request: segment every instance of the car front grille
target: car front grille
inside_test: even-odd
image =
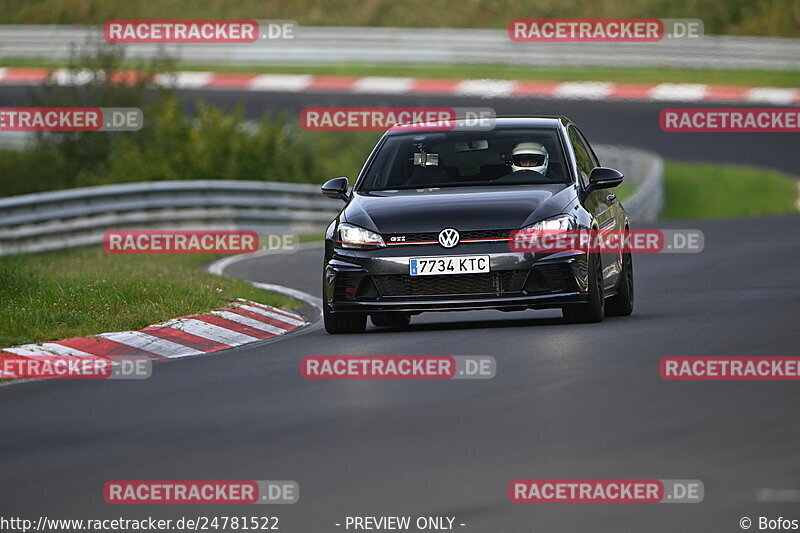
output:
[[[393,234],[387,234],[383,235],[384,240],[388,245],[397,244],[427,242],[438,243],[439,232],[421,232],[417,233]],[[459,232],[461,242],[472,240],[485,239],[507,239],[511,230],[468,230]],[[404,239],[398,242],[397,237]]]
[[[416,276],[404,275],[394,275],[372,276],[382,297],[436,297],[457,295],[481,297],[499,296],[521,292],[528,272],[524,270],[502,271],[487,273],[451,275]]]

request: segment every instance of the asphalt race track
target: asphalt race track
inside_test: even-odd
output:
[[[742,516],[796,517],[797,503],[758,502],[759,490],[800,488],[800,426],[797,422],[798,384],[791,382],[671,382],[660,379],[657,365],[663,356],[797,356],[800,246],[800,217],[770,217],[761,219],[673,222],[658,227],[703,229],[706,249],[700,254],[643,254],[635,256],[636,308],[632,316],[586,325],[566,325],[554,311],[441,313],[416,316],[407,332],[373,328],[361,335],[328,335],[317,325],[279,341],[235,349],[216,356],[157,363],[149,380],[37,382],[0,387],[0,515],[60,518],[125,518],[231,515],[277,515],[285,533],[337,532],[346,515],[455,515],[458,530],[481,533],[738,531]],[[684,134],[663,134],[652,121],[661,105],[552,102],[526,112],[566,113],[582,125],[593,142],[622,143],[655,149],[670,158],[746,162],[790,170],[795,167],[788,134],[705,136],[703,145]],[[102,484],[113,479],[255,479],[298,480],[301,502],[291,506],[114,506],[103,503]],[[497,361],[497,376],[490,380],[418,381],[311,381],[299,376],[300,357],[322,355],[493,355]],[[507,483],[518,478],[701,479],[705,485],[705,501],[698,504],[510,504]],[[256,257],[233,264],[226,273],[251,280],[277,283],[320,296],[321,247],[290,254]],[[299,96],[247,94],[248,115],[260,115],[268,105],[299,106]],[[526,101],[496,102],[500,113],[525,113]],[[204,92],[202,97],[220,102],[234,93]],[[12,99],[5,88],[0,94],[4,106]]]
[[[287,112],[297,116],[303,108],[314,106],[354,106],[359,107],[388,105],[403,107],[492,107],[500,115],[560,114],[567,115],[579,125],[591,143],[619,144],[654,150],[666,158],[690,161],[747,164],[775,168],[794,175],[800,174],[791,135],[782,133],[667,133],[660,130],[658,124],[659,112],[665,108],[755,107],[751,105],[731,105],[706,103],[570,100],[531,98],[496,99],[424,95],[390,95],[340,94],[329,92],[281,93],[222,90],[188,90],[179,92],[191,112],[195,99],[230,109],[241,102],[248,118],[258,119],[268,112]],[[21,86],[0,86],[0,106],[30,105],[31,87]],[[776,107],[760,103],[758,107]],[[320,184],[328,178],[320,176]]]
[[[566,115],[578,124],[591,143],[619,144],[653,150],[668,159],[753,165],[775,168],[794,175],[800,174],[790,135],[779,133],[666,133],[659,129],[659,112],[665,108],[753,107],[752,105],[694,104],[675,102],[636,102],[538,99],[534,98],[486,99],[474,97],[377,95],[316,93],[276,94],[241,91],[198,91],[203,101],[223,106],[243,100],[248,118],[260,118],[267,109],[298,114],[305,107],[339,106],[458,107],[492,107],[498,115],[529,115],[533,114]]]

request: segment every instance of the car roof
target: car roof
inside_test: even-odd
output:
[[[500,116],[493,118],[494,122],[493,129],[539,128],[546,128],[555,129],[562,125],[565,126],[572,123],[570,119],[562,115],[530,115],[528,116]],[[453,124],[453,121],[436,121],[424,124],[430,126],[431,131],[441,131],[442,124],[452,124],[454,129],[460,126],[469,127],[465,119],[456,119]],[[415,133],[424,132],[428,129],[424,127],[416,127],[411,130],[401,125],[391,127],[387,132],[387,135],[392,135],[415,132]]]

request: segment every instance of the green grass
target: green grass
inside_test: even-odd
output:
[[[358,76],[390,76],[451,79],[482,78],[563,82],[568,81],[602,81],[638,84],[679,83],[696,83],[750,87],[757,86],[790,87],[800,87],[800,71],[732,70],[710,70],[659,68],[604,68],[582,67],[536,67],[530,66],[466,64],[460,65],[386,65],[352,64],[309,66],[272,66],[256,65],[240,66],[224,64],[186,64],[180,63],[178,70],[250,73],[268,73]],[[22,58],[4,60],[4,66],[57,68],[67,67],[67,62],[42,59]],[[135,68],[135,63],[125,61],[120,68]]]
[[[109,19],[142,18],[146,19],[195,18],[293,19],[302,25],[505,28],[511,18],[581,17],[590,18],[619,17],[701,18],[707,34],[766,35],[800,37],[800,5],[793,0],[605,0],[601,3],[582,0],[442,0],[412,1],[382,0],[239,0],[171,0],[166,2],[90,0],[1,0],[0,5],[0,23],[31,24],[100,24]]]
[[[242,281],[209,274],[201,268],[216,257],[205,255],[108,255],[99,246],[54,252],[0,257],[0,347],[118,331],[134,330],[184,315],[202,313],[226,304],[239,297],[279,307],[290,308],[300,304],[290,298],[256,288]]]
[[[312,242],[322,242],[325,237],[324,231],[319,231],[321,232],[308,234],[299,235],[296,243],[300,244]]]
[[[747,166],[687,163],[667,161],[665,165],[665,207],[661,215],[664,219],[749,217],[753,216],[798,213],[795,203],[797,195],[797,180],[786,174],[777,171]]]

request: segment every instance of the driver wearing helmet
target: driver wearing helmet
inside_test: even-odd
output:
[[[524,142],[516,145],[512,151],[511,164],[513,172],[524,171],[535,171],[543,175],[546,175],[549,159],[549,155],[547,150],[541,143],[533,142]]]

